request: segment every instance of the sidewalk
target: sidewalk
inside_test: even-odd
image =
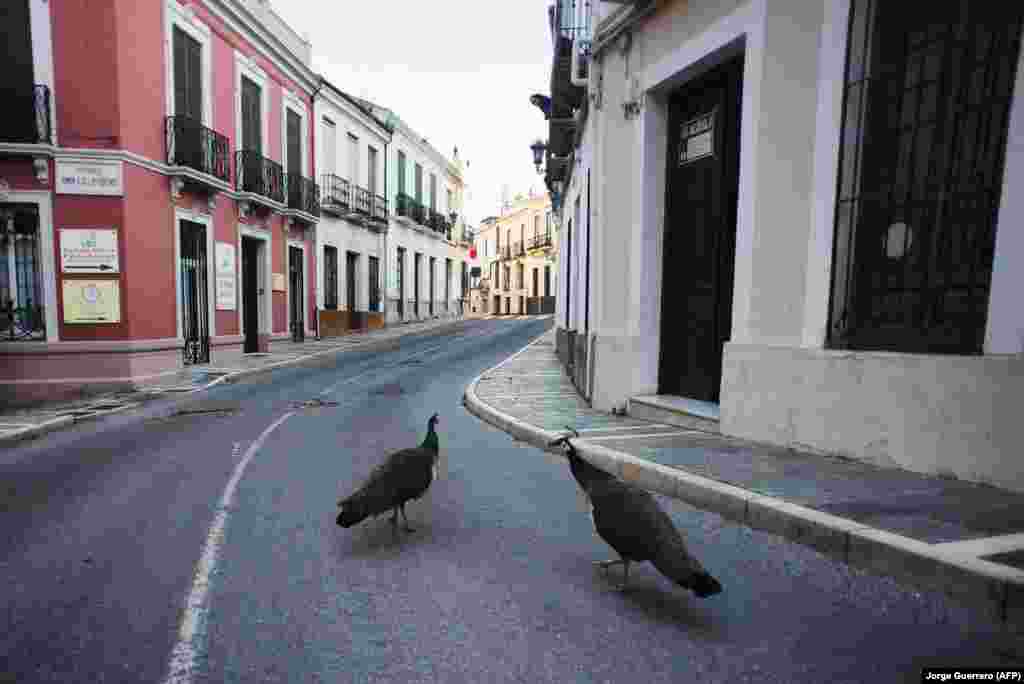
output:
[[[201,391],[218,384],[300,362],[316,356],[350,350],[408,335],[451,326],[467,319],[444,319],[415,322],[338,337],[319,340],[308,338],[303,343],[284,340],[272,341],[268,353],[245,354],[239,349],[228,351],[211,350],[211,363],[186,368],[127,391],[99,393],[82,399],[41,404],[19,409],[0,408],[0,447],[84,421],[132,408],[152,399]]]
[[[554,353],[554,328],[516,354],[472,382],[465,392],[465,404],[472,413],[523,441],[542,447],[572,427],[582,434],[574,443],[582,457],[629,482],[752,527],[807,545],[840,561],[928,588],[940,590],[961,603],[983,610],[995,621],[1015,631],[1024,630],[1024,495],[988,486],[879,467],[851,460],[804,454],[787,449],[593,410],[577,393]]]

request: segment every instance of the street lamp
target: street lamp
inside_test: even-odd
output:
[[[543,155],[546,150],[546,144],[538,138],[530,147],[533,154],[533,160],[539,175],[543,173],[541,167],[543,159]]]

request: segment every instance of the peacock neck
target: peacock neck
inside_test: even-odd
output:
[[[430,449],[436,452],[439,451],[439,444],[438,437],[432,426],[428,429],[428,432],[420,446],[424,448]]]

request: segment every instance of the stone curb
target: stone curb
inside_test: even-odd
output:
[[[340,353],[376,343],[385,343],[418,332],[441,329],[464,322],[466,318],[448,323],[442,323],[429,328],[407,331],[388,338],[376,340],[372,338],[367,338],[359,344],[342,348],[338,347],[310,353],[294,358],[254,368],[240,370],[220,377],[210,382],[186,392],[181,392],[179,401],[172,402],[172,407],[187,401],[189,396],[223,383],[228,383],[306,361],[314,358],[333,353]],[[133,402],[116,408],[93,412],[85,416],[64,416],[47,421],[19,430],[0,435],[0,447],[7,446],[34,438],[76,424],[90,421],[139,406],[141,402]]]
[[[941,591],[960,604],[981,610],[993,621],[1013,631],[1024,631],[1024,571],[978,558],[938,550],[933,545],[732,485],[645,460],[582,438],[572,440],[579,454],[595,465],[642,488],[683,501],[699,509],[716,513],[731,520],[809,547],[846,564],[905,581],[926,589]],[[464,404],[471,413],[520,440],[546,450],[549,442],[563,435],[532,425],[500,411],[479,398],[475,389],[481,379],[498,370],[538,342],[542,335],[511,356],[474,379],[465,390]]]

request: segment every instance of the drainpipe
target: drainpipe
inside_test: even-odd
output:
[[[388,140],[384,141],[384,196],[386,205],[388,208],[388,216],[383,233],[383,247],[384,275],[385,282],[383,295],[380,299],[385,327],[387,326],[389,283],[387,276],[390,266],[390,256],[388,250],[388,235],[390,226],[391,214],[392,209],[388,189]]]

